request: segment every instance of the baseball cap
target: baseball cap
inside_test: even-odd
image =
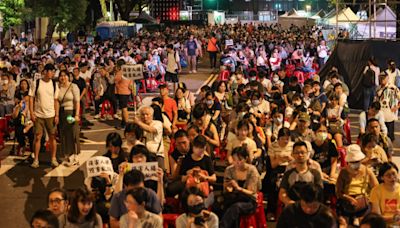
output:
[[[299,121],[310,121],[310,117],[308,113],[304,112],[300,112],[302,113],[299,113],[299,119],[298,117]]]

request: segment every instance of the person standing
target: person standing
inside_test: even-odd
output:
[[[396,76],[400,76],[400,71],[396,66],[396,64],[394,60],[389,60],[388,63],[388,68],[385,72],[387,73],[389,78],[388,83],[394,85],[395,85],[396,77]]]
[[[387,72],[381,72],[379,77],[380,85],[377,90],[376,97],[375,96],[376,101],[380,102],[382,111],[384,116],[385,124],[388,130],[388,136],[393,142],[395,138],[394,131],[394,124],[398,117],[398,110],[400,106],[400,93],[398,88],[394,85],[389,83],[389,78]]]
[[[60,91],[58,96],[58,100],[60,103],[60,121],[59,119],[61,153],[66,159],[66,165],[76,165],[76,155],[80,153],[79,125],[80,96],[79,89],[77,85],[69,81],[67,71],[61,71],[59,77],[59,85]],[[70,154],[75,155],[72,162],[69,158]],[[71,117],[75,118],[72,122]]]
[[[324,66],[325,62],[325,60],[328,56],[329,48],[330,47],[326,46],[326,41],[321,39],[320,44],[317,48],[318,58],[319,69],[320,69]]]
[[[216,67],[217,54],[219,49],[219,47],[217,43],[218,42],[216,38],[215,33],[211,33],[211,36],[209,40],[208,41],[207,50],[209,53],[210,64],[210,68],[215,69]]]
[[[194,41],[194,36],[190,34],[189,39],[186,43],[185,50],[187,58],[188,56],[189,68],[189,73],[197,73],[196,69],[196,65],[197,47],[198,49],[196,41]]]
[[[84,106],[86,105],[85,102],[84,97],[86,96],[87,90],[85,79],[81,77],[80,71],[77,67],[73,69],[73,76],[72,83],[77,85],[79,89],[80,93],[80,108],[86,107]],[[89,126],[90,121],[85,121],[83,115],[82,118],[84,127],[85,126]],[[84,113],[84,110],[82,108],[82,114]]]
[[[175,91],[178,83],[179,82],[178,75],[178,71],[179,73],[181,69],[180,62],[180,58],[178,52],[175,51],[172,44],[168,44],[167,47],[167,65],[165,77],[165,81],[168,83],[173,83],[173,91]]]
[[[55,73],[55,69],[54,65],[49,63],[44,66],[44,77],[35,81],[32,86],[29,92],[30,100],[30,106],[29,104],[31,119],[34,123],[35,128],[34,153],[35,157],[33,162],[31,165],[32,168],[39,168],[39,153],[41,145],[41,139],[45,128],[49,137],[49,142],[51,150],[51,166],[56,168],[59,164],[56,157],[57,146],[55,137],[56,131],[56,127],[59,121],[59,100],[58,102],[59,91],[58,87],[53,79]]]
[[[379,86],[379,79],[380,69],[377,65],[375,59],[371,57],[368,61],[368,63],[363,72],[362,78],[363,92],[363,96],[364,98],[363,103],[363,107],[364,111],[367,111],[369,107],[372,103],[375,96],[376,91],[376,87]]]
[[[122,119],[120,127],[124,129],[126,127],[126,123],[128,120],[129,115],[128,112],[128,101],[131,94],[132,93],[133,81],[129,79],[124,77],[122,71],[122,67],[125,63],[124,59],[119,59],[117,62],[116,66],[115,81],[115,94],[117,95],[119,103],[119,107],[122,111]]]

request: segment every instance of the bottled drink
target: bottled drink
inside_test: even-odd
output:
[[[66,119],[69,124],[73,124],[75,122],[75,118],[70,115],[68,115]]]

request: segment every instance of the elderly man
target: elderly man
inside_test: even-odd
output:
[[[322,186],[322,180],[321,175],[319,171],[310,167],[308,162],[309,160],[310,153],[305,142],[299,141],[294,144],[293,147],[292,157],[294,158],[295,164],[295,168],[290,169],[286,171],[282,179],[279,192],[279,197],[280,201],[287,205],[294,203],[299,199],[298,191],[307,183],[312,183],[316,185]]]
[[[133,123],[137,124],[141,128],[142,128],[144,132],[145,144],[149,151],[154,154],[157,158],[158,164],[163,170],[165,170],[164,159],[163,133],[163,126],[162,122],[157,120],[153,120],[154,110],[148,106],[144,106],[139,110],[140,118],[137,118],[135,115],[133,118]]]

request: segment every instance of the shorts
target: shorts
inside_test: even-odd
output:
[[[165,77],[165,81],[176,83],[180,82],[178,80],[178,74],[176,73],[166,72]]]
[[[36,118],[36,120],[34,123],[35,134],[43,133],[43,130],[46,129],[47,133],[50,135],[55,135],[56,131],[56,126],[54,123],[54,117],[50,117],[52,118]]]
[[[120,109],[127,108],[128,104],[128,102],[130,95],[116,95],[118,96],[119,106]]]

